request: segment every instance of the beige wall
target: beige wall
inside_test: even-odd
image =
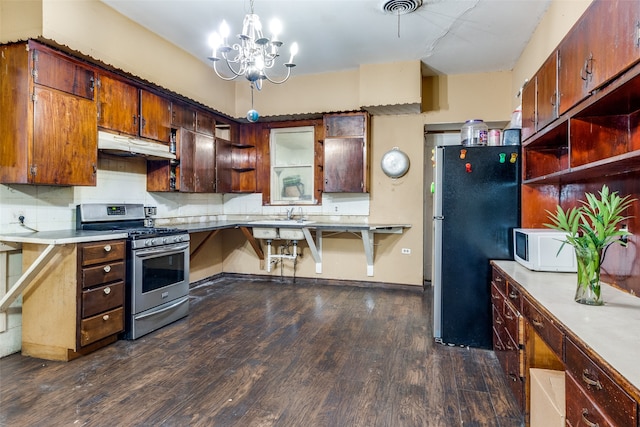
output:
[[[222,112],[232,112],[235,108],[234,87],[214,76],[210,66],[173,45],[113,10],[100,1],[94,0],[42,0],[43,18],[42,35],[59,43],[182,95]]]

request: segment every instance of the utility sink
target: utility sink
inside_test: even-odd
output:
[[[288,219],[270,219],[268,220],[258,220],[249,222],[248,225],[252,225],[252,233],[255,238],[273,240],[277,239],[290,240],[304,240],[304,235],[302,229],[306,225],[314,223],[316,221]]]

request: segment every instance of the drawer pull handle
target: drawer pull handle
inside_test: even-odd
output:
[[[532,319],[532,321],[533,325],[537,327],[542,328],[544,327],[544,323],[542,321],[534,319]]]
[[[507,350],[512,351],[515,349],[515,348],[510,345],[511,344],[506,344],[505,346]]]
[[[589,427],[599,427],[599,424],[591,421],[586,416],[590,414],[586,408],[583,408],[582,414],[582,418],[585,424]]]
[[[500,296],[496,294],[492,294],[492,298],[498,300],[496,299],[500,299]]]
[[[104,294],[107,295],[109,295],[111,291],[110,287],[106,287],[104,290]]]
[[[106,315],[103,316],[103,320],[106,321],[108,321],[110,317],[107,313]]]
[[[105,265],[103,269],[105,273],[109,273],[111,270],[111,266],[109,265]]]
[[[516,293],[512,292],[509,293],[509,298],[512,299],[517,299],[517,295],[518,296]]]
[[[502,283],[502,278],[498,276],[496,278],[495,276],[495,281],[500,283],[501,281]]]
[[[106,252],[110,252],[111,250],[111,245],[108,244],[104,246],[104,251]]]
[[[518,381],[518,377],[514,374],[510,373],[509,375],[508,373],[509,378],[513,381],[516,382]]]
[[[504,317],[510,320],[514,320],[514,317],[509,314],[505,314]]]
[[[595,387],[599,390],[603,389],[602,385],[599,380],[595,380],[589,377],[589,370],[585,369],[582,374],[582,378],[584,382],[588,385]]]
[[[501,324],[503,323],[501,319],[499,318],[495,318],[495,323],[500,325]]]

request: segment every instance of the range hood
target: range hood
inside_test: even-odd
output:
[[[98,131],[98,149],[109,154],[121,156],[138,156],[145,157],[149,159],[176,159],[175,154],[170,153],[169,146],[162,143],[139,139],[123,135],[118,135],[106,132]]]

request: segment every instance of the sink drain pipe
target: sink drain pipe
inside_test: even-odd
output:
[[[267,240],[267,272],[271,272],[272,259],[276,262],[281,261],[285,259],[290,259],[294,260],[294,276],[295,274],[295,268],[298,254],[297,251],[297,242],[295,239],[293,242],[293,254],[287,254],[283,253],[281,245],[281,254],[272,254],[272,247],[271,240]]]

